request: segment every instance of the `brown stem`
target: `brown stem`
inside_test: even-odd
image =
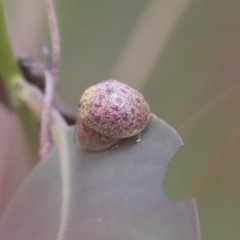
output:
[[[45,107],[42,114],[40,136],[40,152],[39,150],[40,159],[45,158],[50,148],[51,144],[51,140],[49,132],[50,115],[51,113],[53,98],[55,85],[57,81],[60,59],[60,40],[56,15],[54,5],[52,0],[45,0],[46,8],[47,12],[50,31],[51,43],[52,47],[51,60],[51,64],[50,69],[46,68],[44,72],[45,78],[45,98],[44,96]]]
[[[60,40],[59,31],[57,19],[54,5],[52,0],[45,0],[45,3],[48,17],[50,33],[52,49],[52,60],[51,64],[52,64],[51,68],[53,73],[55,83],[57,81],[57,77],[60,61],[60,51],[61,53]]]
[[[43,159],[47,154],[50,149],[51,145],[51,139],[49,133],[49,128],[52,106],[52,95],[54,88],[54,82],[52,78],[53,77],[49,70],[47,68],[45,71],[45,84],[46,86],[45,90],[44,103],[45,107],[43,110],[41,118],[40,140],[40,149],[39,153],[40,159]]]
[[[43,94],[45,91],[45,87],[44,66],[42,63],[34,61],[33,59],[21,58],[19,59],[18,60],[19,66],[26,80],[38,88]],[[55,95],[54,96],[53,103],[53,107],[55,107],[60,113],[68,125],[74,125],[76,121],[76,116],[77,118],[76,112],[70,109],[62,103],[60,99]],[[1,90],[0,92],[0,101],[1,99]]]

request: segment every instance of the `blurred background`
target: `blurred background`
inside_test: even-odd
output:
[[[240,52],[239,48],[240,38],[240,2],[236,0],[221,1],[217,0],[124,0],[120,1],[112,0],[70,0],[66,1],[56,0],[56,5],[61,36],[62,54],[60,76],[56,94],[68,107],[75,111],[80,97],[86,88],[103,80],[113,78],[126,83],[142,92],[151,106],[152,112],[170,124],[179,132],[185,144],[174,157],[170,163],[164,186],[166,194],[170,199],[177,200],[196,197],[198,206],[203,240],[240,239],[240,195],[239,191],[240,171],[240,113],[239,108],[240,94]],[[16,55],[42,60],[41,42],[49,42],[48,29],[43,1],[39,0],[24,0],[20,1],[4,0],[11,39]],[[23,136],[16,119],[2,107],[0,108],[1,120],[0,128],[2,141],[11,143],[11,148],[15,150],[10,155],[4,150],[9,161],[2,164],[1,173],[9,172],[11,167],[10,175],[3,174],[3,181],[11,183],[7,190],[1,185],[0,189],[5,196],[0,204],[0,210],[4,208],[22,181],[35,163],[31,162],[31,156],[21,153],[25,157],[19,157],[19,149],[26,148],[25,143],[17,144]],[[11,142],[6,130],[10,125],[14,127],[15,140]],[[16,171],[12,170],[14,164]]]

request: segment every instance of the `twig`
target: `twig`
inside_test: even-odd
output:
[[[35,60],[24,58],[19,58],[18,61],[19,67],[20,67],[24,77],[26,81],[31,83],[36,86],[43,92],[44,92],[45,86],[45,79],[44,72],[45,66],[43,63],[34,61]],[[71,110],[66,106],[62,102],[55,94],[53,100],[52,106],[56,108],[62,116],[68,125],[75,125],[76,121],[76,112],[72,110]],[[1,75],[0,78],[0,100],[2,99],[1,90]]]
[[[52,106],[52,95],[54,91],[54,82],[52,78],[52,75],[48,69],[46,67],[45,74],[45,90],[44,103],[45,107],[43,110],[41,118],[40,140],[40,146],[39,155],[40,159],[43,159],[47,154],[51,146],[51,139],[49,133],[49,128]]]
[[[55,85],[57,81],[60,61],[60,40],[56,15],[54,5],[52,0],[45,0],[45,3],[47,12],[50,31],[51,43],[52,47],[51,60],[50,66],[45,69],[45,98],[44,96],[45,107],[43,111],[42,116],[40,136],[40,152],[39,150],[40,159],[44,158],[47,154],[51,146],[51,140],[49,132],[50,115],[51,113],[53,98]]]
[[[48,17],[50,33],[52,49],[52,59],[51,64],[52,64],[51,68],[54,76],[54,80],[55,82],[57,81],[57,77],[60,61],[60,54],[61,50],[60,45],[60,38],[57,20],[56,14],[53,2],[52,0],[45,0],[45,3]]]

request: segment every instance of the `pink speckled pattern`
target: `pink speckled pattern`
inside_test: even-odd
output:
[[[107,80],[92,87],[86,90],[81,99],[79,113],[84,120],[85,125],[104,135],[114,138],[124,138],[133,136],[138,134],[146,127],[151,115],[149,106],[142,95],[134,89],[126,85],[115,80]]]
[[[86,126],[82,118],[78,117],[77,120],[77,127],[78,135],[82,148],[85,149],[93,151],[99,151],[104,150],[114,145],[121,140],[109,137],[97,132],[94,130]]]

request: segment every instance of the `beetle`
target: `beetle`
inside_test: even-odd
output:
[[[77,127],[78,137],[83,148],[88,150],[99,151],[116,145],[121,139],[136,136],[136,141],[139,142],[141,133],[148,123],[151,116],[150,107],[142,95],[136,90],[125,84],[113,79],[110,79],[102,82],[91,87],[86,90],[85,91],[80,99],[78,107]]]

